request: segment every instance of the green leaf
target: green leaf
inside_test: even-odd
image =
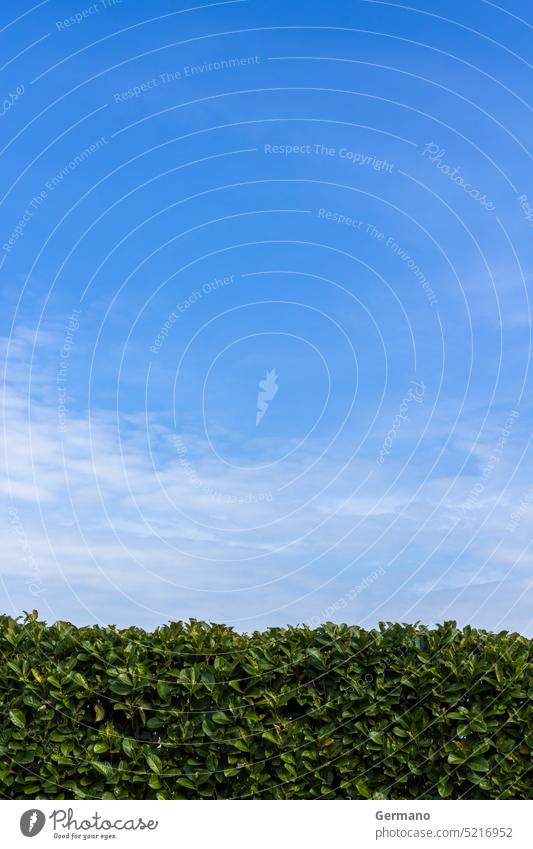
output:
[[[325,665],[324,657],[322,653],[318,649],[310,648],[307,653],[313,659],[317,662],[319,666],[323,668]]]
[[[487,759],[480,757],[476,757],[468,760],[468,767],[473,770],[477,772],[485,772],[490,769],[490,765]]]
[[[211,716],[213,722],[217,724],[232,724],[232,720],[225,712],[221,711],[215,711]]]
[[[159,681],[156,688],[159,696],[163,701],[167,701],[170,695],[171,691],[170,687],[167,683],[163,681]]]
[[[195,786],[190,780],[183,777],[176,777],[174,780],[178,785],[183,786],[187,788],[192,790],[196,790]]]
[[[85,688],[83,689],[88,689],[88,685],[86,680],[82,674],[78,672],[74,672],[72,676],[72,681],[80,687]]]
[[[166,721],[163,717],[159,716],[154,716],[149,719],[146,724],[148,728],[152,729],[156,729],[164,727],[166,723]]]
[[[26,725],[26,719],[24,714],[21,710],[17,709],[9,710],[9,716],[12,723],[19,728],[24,728]]]
[[[155,753],[151,753],[146,756],[146,761],[151,771],[157,774],[161,772],[162,767],[162,763],[159,757]]]
[[[274,743],[276,746],[279,745],[279,741],[277,737],[269,731],[264,731],[262,734],[263,739],[265,739],[270,742]]]
[[[110,763],[101,761],[93,761],[92,764],[94,767],[96,769],[108,779],[113,773],[113,769]]]
[[[98,722],[102,721],[105,717],[105,711],[103,707],[100,703],[98,703],[94,705],[95,717],[95,721]]]
[[[448,798],[452,795],[453,789],[453,783],[450,777],[446,776],[439,780],[438,785],[438,789],[439,795],[443,798]]]
[[[128,695],[131,691],[131,685],[126,683],[122,681],[117,678],[111,682],[110,687],[112,692],[118,695]]]
[[[461,764],[465,762],[468,756],[451,753],[448,756],[448,762],[452,764]]]
[[[134,757],[136,753],[136,746],[133,740],[129,738],[124,738],[122,741],[122,748],[125,754],[129,757]]]

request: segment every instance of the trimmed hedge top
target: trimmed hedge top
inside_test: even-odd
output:
[[[0,616],[1,679],[0,684],[0,790],[5,798],[171,799],[175,798],[338,799],[532,798],[533,696],[532,641],[517,634],[493,634],[448,622],[435,628],[387,623],[374,630],[327,623],[315,630],[304,628],[271,629],[244,636],[223,625],[177,622],[148,633],[138,628],[76,627],[64,621],[48,627],[33,612],[23,622]]]

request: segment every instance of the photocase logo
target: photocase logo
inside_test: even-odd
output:
[[[277,384],[278,374],[275,369],[266,372],[265,378],[258,383],[259,391],[257,397],[256,427],[258,426],[268,409],[270,403],[277,393],[279,388]]]
[[[20,819],[20,830],[25,837],[33,837],[40,833],[44,826],[46,821],[45,813],[38,809],[30,809],[23,813]]]

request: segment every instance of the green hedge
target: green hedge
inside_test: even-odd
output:
[[[63,621],[49,627],[34,614],[22,621],[0,616],[1,679],[0,684],[0,791],[4,798],[94,799],[247,798],[305,799],[318,798],[431,799],[436,798],[532,798],[533,690],[531,641],[517,634],[493,634],[448,622],[434,629],[389,623],[375,630],[328,624],[317,629],[287,628],[242,635],[225,626],[194,621],[173,623],[149,633],[137,628],[76,627]]]

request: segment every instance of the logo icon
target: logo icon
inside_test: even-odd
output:
[[[44,826],[46,821],[45,813],[38,809],[29,809],[23,813],[20,819],[20,830],[25,837],[33,837],[40,833]]]
[[[277,384],[278,374],[275,369],[266,372],[265,378],[259,382],[259,390],[257,397],[256,427],[258,426],[266,412],[271,402],[277,393],[279,388]]]

